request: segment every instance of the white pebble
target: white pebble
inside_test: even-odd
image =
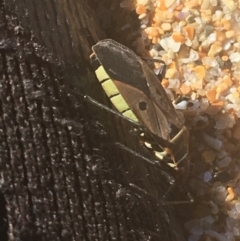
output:
[[[231,41],[227,39],[223,41],[223,45],[222,46],[223,50],[228,50],[231,46]]]
[[[206,98],[201,98],[200,101],[200,107],[202,110],[206,110],[208,108],[209,104],[208,99]]]
[[[203,132],[203,137],[207,144],[211,147],[216,150],[220,150],[222,146],[222,141],[221,141],[218,139],[212,137],[204,133]]]
[[[238,227],[234,227],[233,230],[234,236],[239,236],[240,234],[239,228]]]
[[[235,206],[236,209],[239,214],[240,212],[240,203],[236,203]]]
[[[191,220],[190,220],[184,224],[184,226],[189,232],[194,226],[199,225],[199,222],[201,222],[197,219],[193,219]]]
[[[217,187],[216,187],[214,191],[215,195],[215,196],[218,200],[219,201],[223,201],[225,200],[227,195],[227,191],[225,187],[223,186],[219,186]]]
[[[218,241],[228,241],[228,239],[224,236],[223,235],[212,230],[208,230],[204,232],[206,234],[212,237],[213,238],[214,238]]]
[[[217,60],[214,58],[207,57],[203,57],[202,60],[203,65],[205,65],[213,67],[217,66],[218,64]]]
[[[218,2],[217,0],[210,0],[211,5],[213,6],[217,6]],[[219,10],[219,12],[220,12],[220,11]]]
[[[224,150],[220,150],[222,151],[217,152],[217,157],[220,159],[224,158],[227,154],[228,153]]]
[[[231,230],[233,230],[234,227],[238,226],[238,222],[235,218],[231,217],[227,217],[226,220],[227,227]]]
[[[229,59],[230,57],[231,62],[239,62],[240,60],[240,53],[233,52],[235,53],[230,54]]]
[[[201,236],[193,234],[194,235],[190,235],[188,239],[188,241],[198,241],[199,240]]]
[[[204,182],[209,182],[212,178],[212,174],[208,171],[204,173],[204,178],[203,176]]]
[[[179,79],[169,79],[169,83],[168,88],[172,89],[179,88],[180,87],[180,83]]]
[[[149,21],[149,16],[148,15],[144,16],[144,14],[142,14],[139,16],[139,20],[141,15],[142,15],[142,18],[141,18],[141,24],[147,26]],[[144,16],[144,17],[143,16]]]
[[[189,110],[197,110],[200,106],[199,100],[192,100],[187,103],[192,103],[192,106],[188,107]]]
[[[233,218],[230,220],[235,219],[238,217],[239,213],[236,209],[237,208],[233,208],[227,212],[230,218]],[[229,220],[228,222],[230,222]],[[231,228],[231,225],[230,226]]]
[[[233,94],[230,94],[226,96],[226,100],[227,99],[234,104],[240,104],[240,98],[236,98]]]
[[[189,103],[185,100],[182,101],[176,104],[174,104],[175,109],[182,110],[186,110],[187,108],[187,103]]]
[[[221,130],[228,128],[232,128],[236,122],[233,116],[228,114],[229,113],[224,113],[220,115],[216,118],[216,123],[215,128]]]
[[[179,60],[183,63],[189,63],[190,61],[190,59],[188,58],[183,58]]]
[[[212,201],[209,201],[210,206],[211,204],[211,213],[215,215],[218,214],[219,210],[218,206],[211,200]]]
[[[231,232],[233,231],[227,231],[225,234],[226,238],[227,236],[228,241],[232,241],[235,240],[234,237],[233,233]]]
[[[213,224],[215,222],[215,218],[214,220],[213,216],[209,215],[205,217],[204,220],[205,221],[208,223]]]
[[[196,51],[191,49],[190,52],[189,59],[191,59],[191,61],[195,61],[199,59],[199,55],[197,51],[196,53]]]
[[[140,18],[140,20],[145,18],[147,15],[146,13],[142,13],[144,14],[140,14],[138,17],[139,20]]]
[[[230,164],[232,160],[231,157],[227,156],[225,156],[225,157],[217,162],[218,166],[220,169],[226,167]]]
[[[215,32],[213,33],[211,33],[202,43],[202,47],[207,48],[208,47],[217,40],[217,37]]]
[[[192,42],[188,37],[185,42],[185,45],[189,47],[193,46],[192,45]]]
[[[239,197],[240,195],[240,186],[238,185],[235,189],[234,187],[234,191]],[[240,211],[239,210],[239,212],[240,212]]]
[[[170,49],[174,52],[178,52],[181,46],[181,43],[179,42],[175,42],[172,37],[167,37],[169,38],[162,39],[160,40],[160,44],[163,48],[164,50],[168,52],[169,48]]]
[[[140,5],[147,5],[149,0],[137,0],[137,4]]]

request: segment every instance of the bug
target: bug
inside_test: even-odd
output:
[[[188,153],[188,140],[189,132],[180,118],[166,93],[155,74],[142,59],[131,50],[124,46],[110,39],[99,41],[99,42],[92,47],[93,53],[90,57],[92,62],[95,63],[95,73],[102,87],[114,106],[118,110],[120,114],[134,122],[139,123],[150,135],[153,139],[164,151],[160,153],[155,151],[156,156],[163,160],[168,154],[168,165],[177,170],[180,162],[182,162]],[[172,138],[170,138],[173,127],[177,130],[177,134]]]
[[[108,97],[117,110],[117,112],[103,106],[92,99],[90,101],[101,107],[106,109],[120,116],[141,127],[141,129],[151,137],[152,142],[156,144],[162,151],[160,152],[153,149],[154,154],[161,160],[165,161],[173,169],[178,170],[180,164],[188,154],[188,144],[189,132],[182,120],[177,113],[173,105],[165,91],[161,85],[159,79],[146,63],[145,61],[138,56],[131,50],[115,41],[110,39],[106,39],[98,42],[92,47],[93,52],[90,57],[92,63],[94,67],[97,78]],[[119,146],[130,152],[132,152],[128,147]],[[144,143],[149,147],[151,143]],[[174,182],[170,177],[170,182]]]

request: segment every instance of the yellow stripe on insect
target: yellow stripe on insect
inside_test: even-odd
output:
[[[100,65],[96,70],[95,72],[98,80],[99,80],[100,83],[104,81],[105,80],[110,79],[110,78],[104,69],[102,65]]]
[[[134,121],[138,122],[138,120],[136,116],[134,114],[129,108],[128,104],[126,102],[120,94],[119,91],[116,86],[106,72],[103,67],[104,66],[99,66],[99,67],[95,72],[98,79],[102,86],[102,87],[107,95],[108,96],[115,107],[120,113],[124,112],[123,115],[128,118]]]
[[[110,99],[113,104],[117,109],[118,111],[128,118],[134,121],[138,122],[138,120],[136,116],[134,114],[129,108],[128,104],[126,102],[120,94],[117,95],[110,98]]]
[[[116,86],[111,79],[109,79],[101,84],[102,86],[102,87],[106,93],[109,98],[112,96],[120,94],[119,93],[119,91]]]
[[[122,114],[124,115],[124,116],[136,122],[138,122],[138,119],[137,118],[131,110],[130,109]]]

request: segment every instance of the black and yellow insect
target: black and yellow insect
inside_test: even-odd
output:
[[[96,75],[102,87],[115,107],[122,115],[135,122],[140,124],[151,136],[156,143],[165,151],[160,153],[160,157],[167,153],[171,156],[171,161],[167,163],[172,167],[178,169],[178,163],[182,161],[188,153],[188,130],[179,116],[162,86],[158,78],[145,62],[131,50],[124,46],[110,39],[99,41],[99,42],[92,47],[93,53],[90,58],[94,63]],[[177,129],[177,134],[171,139],[172,125]]]

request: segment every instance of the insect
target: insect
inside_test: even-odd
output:
[[[178,169],[179,163],[183,161],[188,153],[188,142],[189,132],[180,118],[165,91],[161,85],[158,78],[145,62],[131,50],[124,46],[110,39],[106,39],[99,42],[92,47],[93,53],[90,57],[92,62],[95,67],[95,73],[102,87],[113,104],[122,116],[143,127],[144,131],[148,133],[154,141],[164,151],[154,151],[156,156],[160,159],[167,160],[167,164],[174,169]],[[146,146],[151,146],[148,142]],[[178,131],[173,132],[174,129]]]

